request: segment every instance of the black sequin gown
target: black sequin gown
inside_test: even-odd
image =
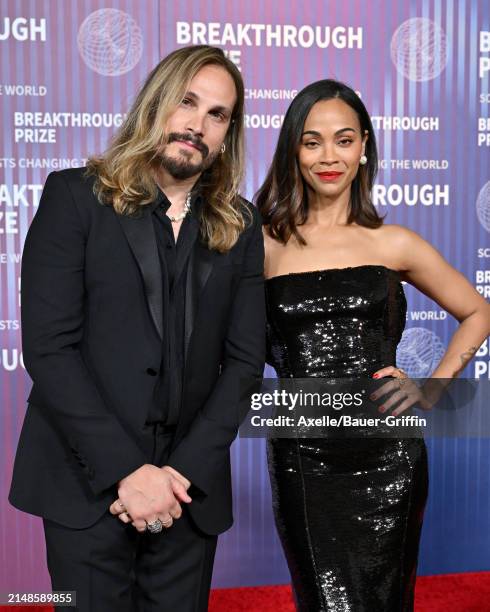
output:
[[[291,574],[298,610],[311,612],[405,612],[413,610],[414,592],[419,542],[428,484],[426,448],[423,439],[334,439],[320,438],[273,439],[268,441],[268,459],[276,524]],[[398,272],[382,266],[365,266],[281,275],[266,280],[269,361],[280,378],[333,377],[370,377],[377,369],[396,364],[396,348],[405,325],[406,301]]]

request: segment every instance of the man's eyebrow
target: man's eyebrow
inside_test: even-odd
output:
[[[213,107],[212,106],[212,110],[222,112],[227,115],[231,115],[233,110],[229,108],[222,105],[217,105]],[[184,98],[191,98],[194,100],[199,100],[199,96],[194,92],[190,91],[187,91],[184,96]]]
[[[195,99],[199,99],[199,96],[195,93],[191,91],[186,91],[183,97],[185,98],[187,97]]]
[[[227,107],[220,105],[216,106],[215,105],[212,109],[213,111],[217,111],[221,112],[226,115],[231,115],[232,111],[232,109],[230,109]]]

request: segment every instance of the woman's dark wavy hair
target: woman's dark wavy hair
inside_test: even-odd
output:
[[[347,223],[355,222],[365,227],[376,228],[382,225],[384,219],[379,216],[372,202],[371,193],[378,166],[378,158],[375,135],[370,117],[363,103],[355,91],[343,83],[335,80],[327,79],[312,83],[299,92],[291,104],[285,116],[272,163],[264,183],[256,194],[254,199],[272,237],[286,244],[292,234],[300,244],[307,244],[296,228],[305,223],[308,216],[308,196],[305,182],[299,167],[297,156],[306,118],[316,102],[337,98],[349,105],[356,113],[359,119],[362,136],[367,130],[368,134],[365,151],[368,160],[366,165],[360,165],[359,170],[351,185],[350,208]]]

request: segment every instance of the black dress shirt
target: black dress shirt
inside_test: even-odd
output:
[[[201,199],[199,195],[193,197],[191,201],[191,210],[183,220],[176,243],[173,232],[172,223],[166,213],[171,204],[163,192],[159,190],[158,197],[151,206],[151,212],[162,273],[163,303],[163,331],[162,362],[155,390],[154,403],[146,421],[151,423],[160,422],[166,425],[176,425],[179,418],[182,397],[184,364],[184,329],[186,273],[190,253],[199,231],[199,225],[197,214]]]

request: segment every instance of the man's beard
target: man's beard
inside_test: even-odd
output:
[[[190,134],[174,133],[169,133],[167,141],[168,144],[181,140],[189,142],[195,145],[201,153],[201,162],[191,163],[192,152],[185,150],[181,150],[177,158],[166,155],[166,146],[158,157],[161,166],[174,178],[178,180],[185,180],[202,173],[212,165],[219,152],[209,153],[209,148],[203,143],[201,139]]]

